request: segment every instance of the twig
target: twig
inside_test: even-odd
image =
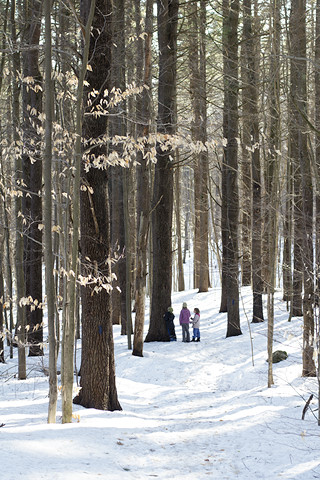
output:
[[[311,402],[313,398],[313,394],[311,394],[304,407],[302,415],[302,420],[304,420],[306,412],[309,407],[310,403]]]

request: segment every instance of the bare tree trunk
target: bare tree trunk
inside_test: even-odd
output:
[[[73,273],[69,280],[65,280],[63,287],[65,298],[63,309],[63,340],[61,360],[62,370],[61,380],[62,384],[62,423],[72,423],[72,406],[75,362],[74,361],[75,327],[78,319],[78,306],[76,303],[79,299],[77,281],[79,270],[78,264],[79,260],[79,241],[80,219],[80,195],[81,181],[80,177],[81,171],[82,149],[81,139],[83,116],[84,82],[87,70],[90,41],[90,34],[95,8],[95,0],[92,0],[88,13],[87,21],[83,33],[83,48],[82,63],[79,73],[77,92],[76,111],[76,125],[75,129],[76,139],[73,166],[74,170],[73,193],[73,220],[72,239],[69,240],[67,232],[64,242],[66,256],[68,252],[67,246],[71,245],[70,266],[68,259],[64,259]],[[67,204],[67,211],[65,221],[65,227],[68,233],[68,216],[69,204]]]
[[[51,77],[52,73],[51,56],[52,58],[51,35],[51,5],[49,1],[44,1],[45,25],[45,90],[46,94],[45,101],[45,139],[44,162],[44,203],[45,243],[44,253],[45,259],[45,279],[47,300],[49,343],[49,395],[48,418],[48,423],[55,423],[58,393],[57,374],[57,356],[56,339],[55,316],[55,303],[56,299],[55,295],[54,266],[52,230],[52,140],[53,118],[53,85]]]
[[[15,199],[16,229],[15,256],[16,287],[17,307],[17,324],[20,329],[17,334],[15,339],[18,344],[18,379],[26,379],[26,359],[25,344],[26,338],[25,334],[26,318],[25,307],[19,302],[25,295],[25,285],[23,265],[24,255],[23,225],[22,204],[22,196],[17,195]],[[19,121],[20,117],[19,90],[17,79],[20,72],[20,60],[17,48],[17,40],[15,18],[16,14],[15,7],[15,2],[12,2],[10,16],[11,14],[11,34],[14,51],[12,58],[13,75],[12,76],[12,88],[13,92],[12,99],[13,135],[14,145],[18,153],[15,158],[15,186],[19,192],[22,190],[23,181],[22,162],[22,158],[19,149],[19,142],[20,140],[18,132],[20,126]]]
[[[315,48],[315,127],[319,132],[320,128],[320,0],[317,0],[316,11],[316,25]],[[315,272],[316,282],[316,292],[315,303],[319,308],[320,302],[320,222],[317,221],[320,213],[320,199],[319,186],[317,183],[315,191],[315,234],[316,238],[315,245],[315,250],[316,268]],[[318,135],[315,136],[315,160],[317,171],[320,172],[320,139]],[[319,412],[319,421],[320,419],[320,410]],[[320,341],[318,337],[317,341]],[[320,371],[319,365],[318,370]]]
[[[200,133],[201,116],[200,95],[200,77],[199,54],[199,25],[198,2],[193,1],[189,3],[188,30],[188,48],[189,60],[190,82],[190,91],[192,110],[191,135],[194,143],[201,142]],[[200,274],[200,257],[201,253],[200,232],[201,198],[201,181],[199,153],[194,153],[193,157],[194,207],[194,228],[193,243],[194,283],[193,288],[199,288]]]
[[[6,322],[6,331],[7,341],[10,346],[10,358],[13,358],[13,343],[12,339],[13,325],[13,277],[11,260],[10,237],[10,233],[8,213],[8,204],[6,194],[1,187],[1,193],[3,200],[3,210],[4,232],[4,258],[6,275],[2,273],[6,278],[6,293],[3,287],[3,302],[9,303],[9,314],[10,318],[8,323],[7,318],[6,307],[3,308]],[[2,39],[2,50],[0,66],[0,94],[2,90],[4,76],[3,76],[6,57],[5,51],[6,45],[6,38],[8,34],[8,25],[11,13],[10,10],[10,2],[7,0],[4,12],[4,19]],[[1,159],[1,172],[3,185],[5,183],[5,171],[3,163],[2,151],[0,155]],[[16,48],[15,39],[12,38],[14,48]],[[4,360],[4,352],[2,352],[3,358]]]
[[[284,205],[283,236],[283,300],[292,305],[292,269],[291,265],[292,261],[292,211],[293,207],[292,203],[293,189],[293,179],[291,161],[291,149],[289,144],[286,173],[286,196]]]
[[[267,159],[266,190],[266,200],[268,210],[267,219],[268,243],[267,252],[268,254],[267,265],[269,269],[266,276],[268,300],[268,339],[267,343],[268,347],[268,387],[270,388],[273,384],[273,342],[274,320],[274,297],[276,277],[277,246],[278,232],[278,212],[280,200],[279,182],[280,168],[280,159],[279,155],[280,147],[280,34],[281,30],[280,17],[280,5],[278,1],[274,0],[271,5],[271,28],[272,34],[271,45],[270,68],[270,127],[268,143],[269,143],[269,155]]]
[[[190,219],[190,206],[191,202],[190,197],[190,190],[189,185],[190,181],[189,180],[190,172],[189,168],[188,168],[183,171],[183,181],[186,186],[186,195],[184,207],[183,209],[184,213],[185,220],[184,225],[184,237],[183,260],[184,265],[186,262],[187,252],[189,251],[190,247],[189,235],[190,225],[189,227]]]
[[[238,0],[224,0],[223,9],[223,43],[224,65],[224,86],[225,90],[224,109],[224,135],[226,139],[225,156],[225,202],[226,214],[225,231],[223,236],[225,243],[224,249],[225,261],[225,284],[227,296],[227,308],[228,318],[227,337],[236,336],[242,334],[240,327],[239,304],[239,264],[238,241],[238,224],[239,208],[238,185],[238,160],[237,156],[238,146],[237,142],[238,132],[238,44],[237,32],[239,15],[239,4]]]
[[[4,346],[4,340],[5,336],[3,328],[4,323],[3,306],[3,299],[1,303],[0,306],[0,359],[0,363],[5,363]],[[1,241],[0,248],[0,298],[2,299],[4,298],[5,294],[4,290],[3,271],[3,260],[2,262],[3,254],[3,241]]]
[[[258,86],[258,76],[259,60],[258,43],[256,39],[256,33],[254,29],[252,7],[251,0],[244,0],[244,26],[243,33],[245,56],[246,60],[244,69],[246,73],[245,77],[246,83],[244,87],[247,91],[247,116],[244,121],[247,123],[250,136],[250,142],[248,146],[251,153],[252,175],[252,217],[251,234],[252,256],[252,276],[253,298],[253,323],[263,322],[262,289],[262,256],[261,231],[262,227],[261,206],[261,178],[260,155],[259,121]]]
[[[173,174],[172,163],[173,153],[172,149],[163,151],[158,141],[157,148],[157,162],[155,168],[155,173],[153,199],[152,230],[153,252],[153,277],[151,307],[151,314],[149,328],[145,341],[169,341],[169,336],[163,318],[164,313],[171,304],[172,266],[172,222],[173,200]],[[158,11],[157,15],[158,25],[159,55],[158,115],[157,132],[161,135],[172,135],[175,129],[174,122],[176,94],[176,63],[177,41],[178,0],[158,0]]]
[[[129,206],[129,178],[130,172],[129,167],[123,169],[122,175],[123,187],[124,220],[125,247],[125,286],[126,284],[125,293],[125,311],[126,328],[128,348],[130,351],[132,348],[132,333],[131,300],[131,259],[132,255],[131,248],[130,223]]]
[[[301,210],[296,212],[296,217],[299,221],[300,230],[294,232],[299,241],[301,261],[301,270],[303,274],[304,295],[303,300],[303,316],[304,320],[303,339],[303,376],[315,376],[315,366],[313,358],[314,327],[313,310],[314,293],[313,274],[314,269],[313,258],[313,191],[310,160],[308,149],[308,141],[305,118],[307,114],[307,99],[306,76],[307,72],[306,63],[306,5],[305,0],[292,0],[291,5],[290,30],[291,49],[292,105],[295,122],[294,127],[296,152],[301,174],[301,200],[299,204]]]
[[[302,316],[303,262],[302,256],[303,242],[302,198],[301,197],[301,178],[300,161],[299,130],[296,118],[300,115],[297,111],[296,101],[299,72],[296,63],[295,55],[297,54],[297,44],[300,40],[297,36],[297,30],[300,20],[296,16],[296,11],[297,1],[293,0],[290,18],[290,87],[289,110],[289,117],[290,153],[292,166],[293,190],[293,198],[294,202],[293,219],[294,230],[293,235],[293,271],[291,308],[293,316]]]
[[[137,159],[138,163],[136,172],[137,176],[137,243],[136,266],[136,287],[135,306],[136,312],[135,317],[134,340],[132,356],[143,356],[143,339],[145,311],[148,239],[150,216],[150,191],[149,166],[147,161],[142,152],[137,152]],[[144,30],[146,33],[145,39],[141,38],[141,5],[140,0],[136,0],[136,33],[138,38],[137,61],[137,74],[146,86],[151,89],[151,48],[153,25],[153,0],[148,0],[146,4],[145,23]],[[149,125],[151,117],[151,105],[150,98],[151,92],[144,88],[141,96],[137,100],[137,137],[143,137],[147,138],[149,134]],[[143,72],[143,80],[140,77]]]
[[[106,132],[106,116],[90,115],[88,110],[83,121],[83,138],[92,145],[90,155],[84,158],[82,172],[82,186],[80,196],[80,216],[81,238],[80,244],[82,259],[82,275],[87,278],[95,279],[93,285],[82,286],[82,351],[80,392],[73,402],[88,408],[94,408],[104,410],[120,410],[116,387],[114,349],[111,310],[111,299],[109,290],[111,273],[108,186],[107,169],[95,168],[94,160],[98,158],[102,159],[107,154],[105,145],[95,145],[95,139],[101,138]],[[97,0],[95,6],[91,32],[89,54],[91,69],[87,71],[87,81],[91,88],[100,93],[96,97],[91,107],[95,108],[100,102],[104,102],[103,91],[109,88],[111,46],[110,23],[111,5],[108,0]],[[88,21],[91,1],[83,0],[81,6],[81,17],[86,25]]]
[[[241,167],[241,195],[240,199],[241,205],[240,213],[241,217],[240,221],[241,227],[241,281],[242,285],[247,286],[251,285],[252,278],[251,275],[251,240],[252,214],[251,210],[252,198],[252,187],[251,160],[249,150],[249,145],[251,144],[250,131],[250,124],[247,119],[250,117],[249,106],[251,100],[249,95],[248,82],[248,73],[247,56],[248,46],[245,40],[242,43],[241,67],[242,85],[243,83],[242,94],[242,155],[240,167]],[[245,32],[242,34],[245,36]]]
[[[222,249],[221,272],[221,300],[219,312],[222,313],[227,312],[227,270],[226,272],[227,264],[227,239],[228,235],[227,226],[227,182],[226,184],[227,176],[226,153],[226,148],[224,148],[221,170],[221,233]],[[223,129],[224,141],[226,141],[228,133],[227,130],[227,121],[226,100],[225,102],[224,116],[223,125]]]
[[[193,163],[194,165],[194,238],[193,242],[194,246],[194,288],[199,288],[200,292],[208,291],[209,279],[208,244],[208,153],[205,146],[207,138],[206,86],[206,48],[205,44],[206,12],[205,0],[203,0],[199,7],[197,2],[190,2],[189,11],[189,20],[188,35],[189,47],[190,92],[192,108],[192,123],[191,128],[192,138],[195,144],[199,146],[198,150],[194,155]]]
[[[111,169],[111,187],[112,201],[111,218],[112,246],[117,248],[119,257],[115,267],[118,287],[113,290],[112,298],[113,314],[113,323],[121,323],[121,335],[127,334],[127,310],[126,306],[127,290],[126,272],[127,256],[127,246],[125,236],[125,210],[128,206],[124,202],[124,194],[123,190],[125,173],[123,167],[114,165]],[[125,68],[126,70],[125,59],[126,52],[125,43],[125,9],[124,0],[118,0],[113,3],[112,12],[112,33],[113,37],[112,48],[111,83],[111,88],[119,89],[122,93],[125,89]],[[110,137],[123,136],[126,134],[126,102],[123,100],[112,108],[112,115],[109,122],[109,127]],[[122,153],[122,145],[109,147],[116,151],[121,158]]]
[[[181,223],[181,199],[180,176],[180,168],[178,167],[175,172],[175,206],[176,228],[177,243],[178,257],[178,291],[184,291],[185,287],[184,278],[184,274],[182,252],[182,246]],[[176,152],[177,157],[179,152]]]
[[[24,264],[26,296],[41,304],[42,300],[42,232],[39,226],[42,222],[42,200],[41,196],[42,184],[41,139],[38,129],[42,126],[39,116],[42,112],[42,79],[39,67],[39,46],[42,12],[42,3],[32,0],[27,6],[26,10],[23,57],[23,75],[27,80],[23,85],[23,119],[24,149],[23,162],[25,187],[30,195],[23,195],[23,211],[27,227],[25,238],[25,260]],[[27,306],[26,321],[28,328],[29,356],[36,356],[43,355],[42,343],[43,339],[43,310],[31,304]],[[31,86],[27,82],[31,80]]]
[[[208,227],[209,223],[209,201],[208,197],[209,181],[208,152],[206,148],[200,153],[200,176],[201,180],[200,187],[200,226],[199,230],[200,238],[200,260],[199,283],[199,292],[207,292],[210,284],[209,273],[209,256],[208,251],[209,229]],[[206,0],[200,0],[199,24],[199,62],[200,84],[199,92],[200,98],[200,141],[205,147],[207,140],[207,105],[206,82],[206,19]]]

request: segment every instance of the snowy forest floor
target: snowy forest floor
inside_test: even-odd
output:
[[[285,304],[277,297],[275,303],[275,335],[274,350],[285,350],[288,354],[287,360],[274,365],[274,386],[267,389],[267,322],[251,325],[252,303],[250,289],[242,289],[241,314],[242,336],[226,339],[226,314],[219,314],[220,289],[212,289],[207,293],[198,294],[195,290],[173,294],[173,303],[178,341],[169,343],[148,343],[144,345],[144,358],[133,357],[127,347],[127,338],[120,335],[120,327],[114,327],[117,386],[122,411],[110,412],[97,411],[74,406],[74,423],[61,425],[61,410],[58,411],[57,424],[47,425],[48,379],[43,372],[43,363],[46,367],[49,359],[28,358],[28,377],[26,381],[17,381],[17,357],[0,365],[0,426],[0,479],[47,480],[125,480],[158,478],[179,480],[226,479],[256,480],[276,478],[302,480],[320,478],[319,427],[317,423],[317,397],[318,387],[316,379],[301,378],[302,318],[295,318],[289,323]],[[197,306],[201,313],[201,343],[181,343],[181,330],[178,324],[179,311],[184,300],[191,311]],[[303,421],[301,418],[304,406],[312,392],[315,397]]]

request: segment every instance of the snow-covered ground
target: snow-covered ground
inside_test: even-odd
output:
[[[199,294],[194,290],[172,295],[178,342],[144,344],[144,358],[133,357],[127,347],[127,338],[120,335],[119,326],[114,327],[117,385],[118,395],[123,411],[105,412],[74,406],[74,420],[73,424],[61,425],[61,409],[55,425],[47,425],[48,379],[42,372],[42,360],[28,358],[28,377],[26,381],[17,381],[17,357],[0,366],[0,424],[5,424],[0,430],[0,479],[11,480],[78,480],[174,479],[178,480],[231,479],[251,480],[264,479],[273,480],[277,478],[303,480],[320,478],[320,428],[317,424],[317,381],[301,377],[302,318],[295,318],[289,324],[285,304],[280,301],[280,293],[276,303],[275,338],[274,350],[287,350],[288,360],[274,365],[274,386],[267,389],[267,323],[251,325],[251,292],[247,289],[242,290],[241,315],[242,336],[226,339],[226,314],[219,314],[220,290],[214,287],[209,293]],[[197,306],[201,313],[201,343],[181,343],[181,331],[178,325],[178,316],[183,301],[187,302],[191,311]],[[305,420],[301,420],[303,407],[312,392],[315,396]]]

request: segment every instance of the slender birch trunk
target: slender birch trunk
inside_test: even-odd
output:
[[[56,339],[55,316],[55,285],[53,268],[54,268],[52,229],[52,138],[53,116],[53,85],[51,77],[52,71],[51,58],[52,54],[51,39],[51,1],[45,0],[44,4],[45,26],[45,90],[46,94],[45,99],[45,139],[44,162],[44,199],[45,247],[44,251],[45,265],[45,277],[47,301],[49,342],[49,395],[48,418],[48,423],[55,423],[56,419],[56,410],[58,393],[57,386],[57,360]]]

